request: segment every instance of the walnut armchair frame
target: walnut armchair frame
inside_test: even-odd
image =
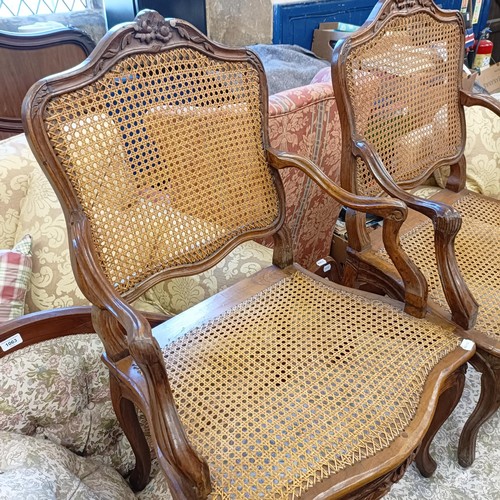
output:
[[[482,105],[500,116],[500,104],[491,97],[473,94],[461,88],[465,26],[459,12],[441,10],[430,0],[380,0],[360,30],[335,46],[332,65],[332,79],[342,121],[342,157],[341,186],[354,193],[365,195],[387,194],[406,203],[411,210],[401,234],[407,251],[423,271],[430,284],[431,303],[468,331],[467,335],[478,343],[478,350],[472,364],[483,374],[481,399],[465,426],[460,440],[459,462],[466,467],[474,460],[475,441],[480,425],[500,407],[500,341],[498,324],[492,316],[498,316],[498,289],[494,283],[488,283],[490,312],[481,314],[475,295],[478,291],[477,278],[474,283],[474,294],[469,289],[474,274],[467,263],[493,270],[498,267],[494,251],[488,258],[476,251],[481,247],[489,248],[487,242],[499,229],[493,223],[483,234],[490,233],[485,240],[479,239],[464,250],[469,224],[483,224],[478,219],[496,218],[500,205],[497,201],[471,193],[466,189],[465,132],[464,106]],[[367,234],[362,214],[348,211],[347,224],[350,249],[342,282],[349,286],[377,288],[393,297],[403,298],[403,283],[381,251],[377,233]],[[442,166],[451,166],[446,188],[428,200],[411,193]],[[475,217],[475,210],[485,210],[483,217]],[[487,307],[483,296],[480,307]]]
[[[38,82],[24,100],[24,123],[31,146],[61,201],[70,235],[72,263],[79,287],[92,303],[92,322],[106,349],[103,358],[110,371],[110,385],[115,413],[134,450],[137,464],[129,479],[136,491],[146,486],[151,466],[150,448],[137,419],[137,407],[146,415],[154,451],[175,498],[206,498],[209,493],[239,495],[246,491],[274,497],[275,492],[292,497],[379,498],[399,479],[413,458],[425,476],[436,468],[428,449],[433,436],[457,404],[463,388],[465,366],[475,349],[461,347],[460,328],[425,309],[426,281],[401,248],[397,234],[408,213],[405,204],[397,200],[355,196],[335,185],[310,161],[269,148],[267,129],[267,87],[262,64],[252,51],[227,48],[212,42],[188,23],[143,10],[133,23],[118,26],[109,32],[81,67]],[[284,222],[284,192],[278,170],[287,166],[301,169],[326,192],[353,210],[378,214],[386,220],[383,239],[395,267],[404,278],[406,304],[339,287],[293,265],[290,233]],[[274,238],[274,265],[155,327],[129,303],[162,279],[199,273],[213,266],[238,245],[246,240],[269,236]],[[353,408],[323,411],[328,381],[354,389],[350,370],[361,372],[382,355],[384,373],[394,373],[375,396],[404,401],[386,423],[386,403],[368,403],[384,417],[359,416],[351,442],[342,442],[342,418],[351,416]],[[309,434],[304,420],[330,436],[320,443],[329,459],[319,466],[287,441],[301,439],[306,445],[316,434]],[[339,440],[357,453],[339,447],[332,453],[328,440]],[[349,321],[356,326],[362,347],[350,347],[355,340]],[[345,301],[354,312],[345,315],[335,299]],[[315,412],[321,410],[326,424],[317,426]],[[397,363],[414,366],[403,377]],[[417,320],[403,313],[403,308],[426,319]],[[328,314],[340,314],[345,321],[330,321]],[[364,322],[369,317],[376,323],[367,332]],[[399,354],[385,359],[388,345]],[[268,437],[269,424],[282,430]],[[318,387],[301,381],[318,377]],[[414,351],[406,359],[401,343]],[[378,368],[369,376],[382,383]],[[378,431],[377,439],[360,437]],[[268,471],[253,482],[258,471]]]

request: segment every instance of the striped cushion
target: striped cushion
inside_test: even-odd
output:
[[[24,301],[28,284],[30,279],[32,266],[31,247],[32,240],[30,235],[26,235],[16,244],[12,250],[0,250],[0,324],[20,316],[24,313]]]

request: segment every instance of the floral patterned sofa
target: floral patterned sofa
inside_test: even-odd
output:
[[[0,343],[21,334],[22,344],[0,352],[0,499],[25,498],[121,499],[136,498],[125,479],[133,466],[133,456],[116,420],[109,397],[107,369],[100,360],[102,346],[97,335],[92,333],[87,302],[76,285],[70,263],[66,228],[61,208],[50,185],[32,155],[23,134],[0,142],[0,248],[9,249],[26,234],[32,235],[33,269],[25,303],[25,315],[0,326]],[[271,142],[274,147],[300,153],[316,162],[336,181],[339,164],[340,132],[335,101],[329,84],[316,83],[271,96],[269,121]],[[134,304],[157,321],[185,309],[271,262],[271,248],[251,242],[237,248],[210,271],[198,276],[173,280],[156,285]],[[335,202],[324,196],[298,172],[283,173],[289,211],[289,223],[294,237],[296,261],[315,271],[317,260],[329,254],[334,224],[340,207]],[[154,473],[146,489],[136,496],[143,499],[170,498],[162,474]]]

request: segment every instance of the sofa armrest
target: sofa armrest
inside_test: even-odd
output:
[[[339,117],[331,83],[316,83],[292,89],[270,96],[269,101],[269,133],[271,147],[300,155],[314,162],[330,178],[335,182],[339,181],[340,165],[341,134]],[[316,270],[316,261],[329,255],[334,226],[340,210],[339,203],[325,194],[322,190],[303,173],[295,169],[280,171],[286,194],[287,223],[291,230],[294,242],[294,258],[298,263],[312,271]]]
[[[19,317],[0,326],[0,359],[12,352],[37,343],[64,336],[86,333],[94,333],[91,317],[91,306],[76,306],[36,312]],[[148,312],[142,313],[153,327],[165,321],[169,316]]]

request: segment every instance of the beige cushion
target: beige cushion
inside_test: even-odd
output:
[[[64,216],[58,200],[52,188],[40,167],[36,165],[29,177],[29,186],[26,196],[21,202],[21,210],[16,235],[17,240],[25,234],[30,234],[33,239],[32,253],[33,257],[33,266],[30,287],[26,296],[26,312],[30,312],[68,306],[87,305],[87,301],[77,286],[71,266],[69,252],[67,231]]]
[[[78,456],[65,448],[50,441],[8,432],[0,431],[0,468],[2,472],[0,476],[0,498],[5,499],[23,498],[50,499],[113,500],[130,500],[136,498],[129,486],[119,473],[112,468],[95,461]]]
[[[20,211],[21,202],[26,195],[28,189],[29,177],[34,168],[39,168],[25,139],[24,135],[18,135],[0,142],[0,248],[5,249],[12,248],[15,242],[15,238]]]

